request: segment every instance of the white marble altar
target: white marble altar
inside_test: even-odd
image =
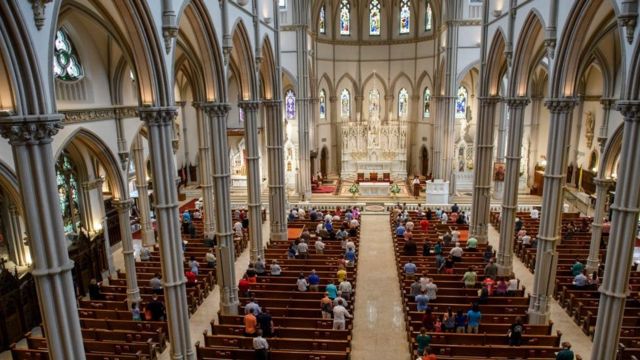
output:
[[[426,201],[425,201],[427,205],[438,205],[449,204],[449,182],[439,179],[434,180],[426,182]]]
[[[360,182],[359,184],[360,194],[363,196],[389,196],[390,184],[385,182]]]

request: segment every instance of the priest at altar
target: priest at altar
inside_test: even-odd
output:
[[[416,199],[418,199],[420,195],[421,186],[419,177],[418,176],[414,176],[412,183],[413,194]]]

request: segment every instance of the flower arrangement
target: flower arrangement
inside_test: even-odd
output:
[[[398,196],[396,195],[402,191],[397,183],[393,183],[390,187],[390,193],[394,196]]]
[[[359,185],[357,183],[353,183],[348,190],[354,197],[359,193]]]

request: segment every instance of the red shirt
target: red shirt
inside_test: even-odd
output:
[[[238,286],[241,293],[246,293],[250,288],[250,283],[246,278],[245,280],[244,278],[239,281],[239,285]]]
[[[192,284],[197,282],[197,277],[193,272],[189,271],[188,270],[185,274],[185,275],[187,279],[187,283],[192,283]]]
[[[425,219],[424,219],[420,221],[420,225],[422,230],[426,232],[429,228],[429,221]]]

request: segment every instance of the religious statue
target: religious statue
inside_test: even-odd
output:
[[[595,119],[593,113],[594,112],[589,111],[587,112],[586,113],[586,117],[585,124],[586,126],[585,131],[585,135],[588,149],[589,148],[593,147],[592,146],[594,135],[595,123]]]

